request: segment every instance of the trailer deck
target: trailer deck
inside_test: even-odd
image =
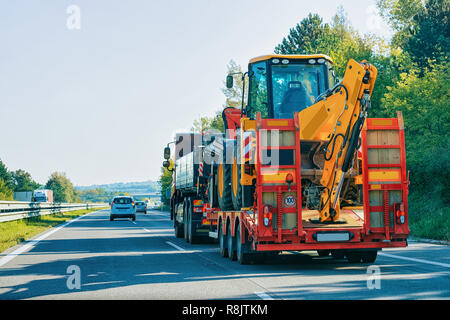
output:
[[[318,223],[311,221],[316,219],[319,215],[318,210],[302,210],[302,224],[304,229],[324,229],[347,228],[362,228],[364,222],[362,218],[358,215],[359,211],[363,212],[363,210],[357,209],[343,209],[341,212],[340,218],[338,223]]]

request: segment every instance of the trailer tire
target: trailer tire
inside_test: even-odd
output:
[[[362,259],[362,256],[360,252],[352,251],[348,252],[347,252],[346,256],[349,263],[360,263]]]
[[[362,262],[365,263],[373,263],[376,261],[377,255],[378,250],[369,250],[371,251],[366,251],[362,252],[361,257],[362,255]]]
[[[343,259],[345,258],[345,254],[343,250],[331,250],[331,254],[333,258],[333,259],[337,259],[338,260]]]
[[[228,256],[227,243],[225,236],[226,237],[227,236],[223,235],[222,224],[223,224],[220,220],[218,230],[219,245],[220,249],[220,253],[222,257],[226,257]]]
[[[232,261],[236,260],[236,238],[232,236],[231,227],[231,221],[228,225],[227,236],[228,258]]]
[[[317,252],[320,258],[321,257],[327,257],[329,256],[331,251],[329,250],[317,250]]]
[[[236,253],[238,262],[243,265],[250,264],[251,262],[251,254],[249,253],[250,249],[250,246],[247,240],[248,233],[245,229],[244,234],[244,238],[245,236],[244,244],[241,243],[241,223],[238,223],[237,228],[235,235],[236,239]]]

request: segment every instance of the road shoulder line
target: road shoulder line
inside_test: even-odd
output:
[[[185,249],[180,247],[173,243],[169,241],[166,241],[166,243],[178,250],[181,251],[186,251]]]
[[[442,263],[441,262],[429,261],[421,259],[413,258],[402,256],[384,253],[379,253],[378,255],[386,257],[399,259],[409,261],[417,262],[425,264],[435,265],[443,267],[450,268],[450,264]]]
[[[263,300],[273,300],[275,299],[266,293],[264,292],[255,292],[255,296],[256,295],[262,299]]]

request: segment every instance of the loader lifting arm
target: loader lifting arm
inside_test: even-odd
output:
[[[320,184],[324,187],[321,195],[319,211],[320,215],[319,222],[335,222],[339,221],[340,207],[339,197],[345,175],[352,166],[355,155],[359,146],[361,130],[367,117],[367,111],[370,106],[370,98],[377,75],[377,69],[366,62],[359,63],[352,59],[348,63],[344,77],[340,83],[317,98],[315,104],[299,113],[300,126],[303,127],[302,136],[304,140],[317,139],[326,140],[323,151],[325,160]]]

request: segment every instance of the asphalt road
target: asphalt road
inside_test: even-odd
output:
[[[450,250],[449,246],[412,242],[407,248],[383,250],[374,264],[350,264],[346,261],[320,257],[314,252],[284,253],[261,264],[249,265],[240,265],[220,256],[216,244],[207,243],[192,245],[174,237],[171,221],[166,213],[154,211],[138,215],[135,222],[128,219],[109,221],[109,210],[103,210],[88,214],[65,225],[46,232],[29,241],[9,249],[0,255],[0,299],[321,299],[450,299]]]

